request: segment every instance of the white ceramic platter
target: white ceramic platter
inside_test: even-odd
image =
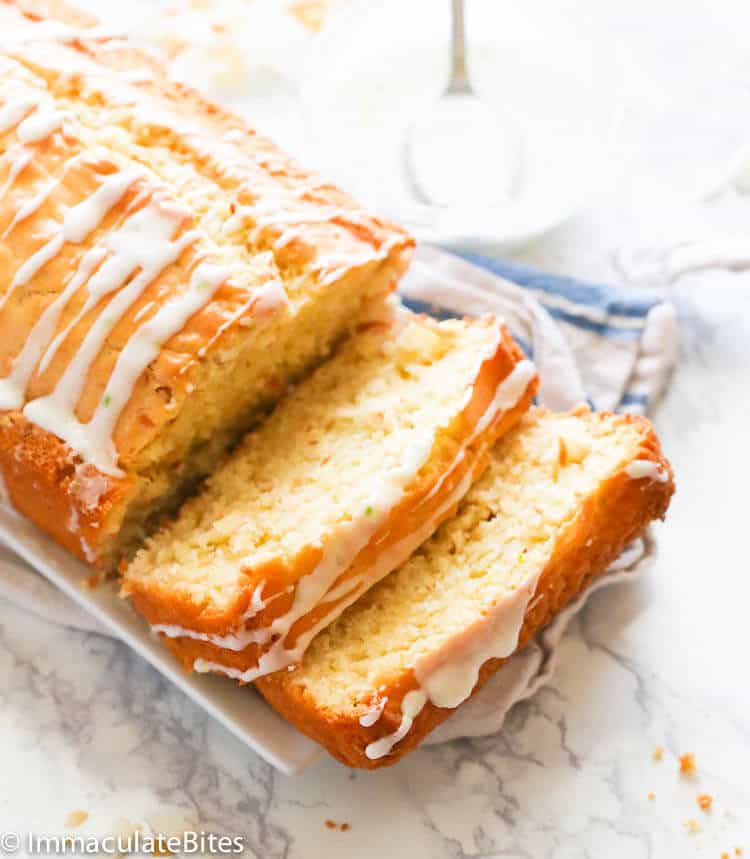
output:
[[[27,520],[0,504],[0,541],[9,548],[94,617],[115,636],[127,644],[207,712],[270,764],[285,774],[299,773],[322,753],[319,747],[299,733],[272,710],[252,688],[239,686],[219,677],[186,673],[165,647],[151,634],[147,625],[133,610],[128,602],[118,597],[115,581],[86,589],[82,584],[91,573],[90,568],[60,547]]]

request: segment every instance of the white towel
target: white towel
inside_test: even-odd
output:
[[[596,408],[643,413],[665,387],[677,353],[677,331],[674,308],[652,293],[628,291],[570,280],[504,262],[474,257],[472,262],[430,247],[421,247],[400,291],[407,306],[443,317],[493,312],[503,317],[526,352],[533,358],[541,377],[539,403],[556,410],[566,409],[585,399]],[[480,736],[497,732],[510,706],[528,697],[550,678],[554,668],[556,648],[570,620],[594,590],[633,576],[654,554],[654,544],[649,539],[637,541],[590,590],[557,616],[554,622],[489,681],[481,691],[433,733],[427,742],[441,742],[463,736]],[[33,570],[0,546],[0,596],[51,622],[108,635],[108,631]]]

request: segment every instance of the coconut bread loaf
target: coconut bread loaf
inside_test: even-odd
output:
[[[444,321],[397,310],[393,317],[375,322],[342,345],[336,354],[286,397],[260,429],[253,431],[212,476],[201,493],[186,503],[177,518],[152,537],[123,572],[123,591],[188,668],[223,673],[244,683],[299,661],[310,639],[366,590],[400,564],[449,516],[482,470],[493,442],[522,416],[536,389],[536,373],[504,328],[492,316],[478,321]]]
[[[175,508],[186,493],[278,399],[287,385],[320,361],[388,296],[406,265],[412,241],[404,232],[371,216],[335,188],[304,169],[239,119],[207,102],[193,90],[169,81],[156,60],[90,26],[93,22],[56,2],[2,0],[0,60],[0,475],[15,506],[73,552],[106,570],[131,553],[165,510]]]
[[[450,519],[404,565],[365,594],[313,640],[299,667],[258,679],[257,688],[283,716],[349,766],[373,768],[391,764],[418,746],[427,734],[444,720],[516,651],[619,555],[625,545],[651,521],[664,515],[674,488],[671,470],[647,419],[584,411],[565,415],[532,411],[493,449],[488,468]]]

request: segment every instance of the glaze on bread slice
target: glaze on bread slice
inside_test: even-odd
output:
[[[460,505],[458,511],[409,561],[358,600],[311,643],[300,666],[257,680],[257,688],[282,715],[347,765],[369,769],[391,764],[413,749],[517,650],[614,560],[626,544],[652,520],[664,516],[674,489],[672,471],[646,418],[580,411],[566,415],[534,410],[493,449],[488,468]]]
[[[186,504],[176,519],[153,537],[124,572],[123,590],[188,668],[223,673],[245,682],[298,661],[310,639],[372,585],[402,563],[449,516],[484,467],[491,445],[527,411],[537,386],[535,370],[496,319],[441,322],[401,310],[392,318],[377,322],[347,341],[334,356],[283,401],[269,419],[210,477],[204,490]]]
[[[165,509],[170,509],[279,398],[287,385],[316,365],[387,298],[407,263],[412,241],[404,232],[370,215],[334,187],[304,169],[238,118],[208,103],[193,90],[170,81],[156,61],[119,40],[68,29],[36,14],[56,14],[75,26],[87,23],[56,2],[0,2],[0,23],[4,36],[0,54],[0,471],[14,505],[74,553],[107,570],[135,548]]]

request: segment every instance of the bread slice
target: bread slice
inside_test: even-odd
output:
[[[69,549],[107,569],[141,543],[155,518],[181,500],[189,488],[277,401],[286,386],[318,363],[386,299],[407,263],[412,241],[403,231],[372,216],[337,189],[303,168],[238,118],[210,104],[193,90],[170,81],[158,63],[119,39],[106,39],[99,30],[71,31],[39,16],[57,12],[72,25],[91,23],[49,0],[0,1],[3,46],[0,52],[0,468],[14,505]]]
[[[371,769],[391,764],[410,751],[544,625],[619,555],[623,548],[651,520],[664,515],[674,488],[671,469],[646,418],[579,411],[565,415],[535,410],[494,448],[486,471],[449,521],[403,566],[363,596],[313,641],[297,669],[258,679],[257,688],[282,715],[345,764]]]
[[[208,481],[204,492],[187,503],[176,520],[151,539],[124,572],[123,590],[188,668],[221,673],[245,682],[298,661],[310,639],[369,587],[399,565],[448,517],[484,466],[491,444],[527,410],[536,387],[536,373],[502,326],[492,316],[479,321],[438,321],[401,310],[391,319],[378,322],[345,343],[337,354],[297,388]]]

